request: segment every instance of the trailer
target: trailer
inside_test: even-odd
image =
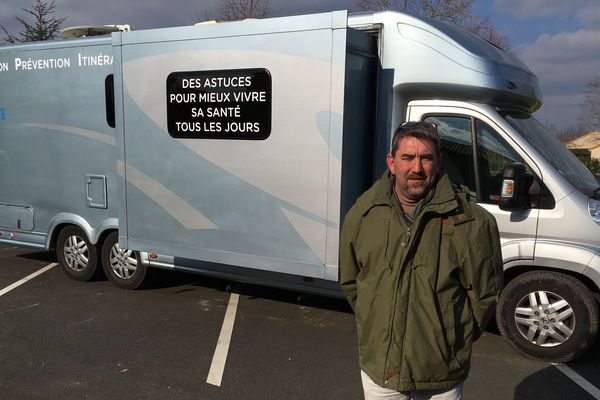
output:
[[[3,66],[0,76],[0,104],[3,116],[0,125],[0,241],[43,249],[57,248],[59,260],[68,274],[76,279],[89,280],[95,275],[99,257],[95,244],[102,242],[109,231],[118,229],[116,198],[117,186],[115,168],[116,141],[114,123],[107,120],[105,101],[108,92],[112,91],[106,78],[112,74],[112,49],[110,37],[80,40],[48,42],[0,47],[0,62]]]
[[[383,173],[393,129],[406,120],[435,122],[441,137],[445,168],[455,182],[467,186],[473,198],[495,215],[500,228],[507,285],[500,300],[497,318],[501,332],[520,352],[535,358],[565,361],[576,357],[593,343],[598,329],[598,305],[595,297],[600,291],[600,196],[595,178],[531,116],[543,104],[536,76],[516,57],[456,27],[428,19],[394,12],[352,14],[341,12],[117,33],[107,36],[0,48],[0,242],[55,250],[63,269],[73,278],[87,281],[102,271],[119,287],[135,289],[144,283],[151,268],[167,268],[338,296],[338,243],[341,220],[356,198]],[[510,182],[516,190],[513,196],[505,190]],[[565,221],[577,221],[572,228]]]

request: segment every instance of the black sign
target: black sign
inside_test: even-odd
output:
[[[167,76],[167,125],[169,134],[175,138],[230,139],[264,140],[271,134],[271,74],[265,69],[238,69],[234,70],[175,72]]]

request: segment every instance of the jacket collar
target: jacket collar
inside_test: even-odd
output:
[[[442,214],[448,213],[459,208],[458,195],[448,177],[446,173],[442,173],[439,177],[434,189],[435,192],[432,198],[422,210],[430,210],[437,213]],[[382,176],[376,184],[375,192],[371,206],[387,205],[393,208],[395,201],[393,191],[394,177],[388,169]]]

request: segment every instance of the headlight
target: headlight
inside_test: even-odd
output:
[[[600,201],[592,199],[589,199],[588,204],[588,209],[589,213],[592,218],[596,223],[600,224]]]

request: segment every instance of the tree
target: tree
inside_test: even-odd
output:
[[[600,160],[595,158],[590,158],[586,164],[586,167],[595,175],[596,179],[600,182]]]
[[[496,30],[492,25],[489,17],[482,18],[477,16],[472,13],[471,8],[475,0],[355,0],[357,5],[364,10],[396,10],[423,16],[442,21],[451,23],[462,27],[501,48],[508,49],[510,44],[508,38]]]
[[[560,129],[555,126],[550,120],[546,119],[542,123],[548,132],[556,137],[564,144],[583,135],[587,133],[586,129],[580,124],[577,124]]]
[[[583,123],[589,131],[600,131],[600,76],[596,76],[587,83],[587,89],[585,93],[585,99],[582,105],[583,117]]]
[[[217,8],[213,13],[216,20],[239,20],[249,18],[265,18],[270,12],[270,0],[222,0],[221,4]]]
[[[471,16],[470,21],[463,25],[464,28],[482,38],[502,49],[506,50],[510,49],[510,42],[507,36],[497,31],[493,26],[489,16],[481,18],[475,16]]]
[[[34,22],[30,23],[23,18],[17,16],[15,17],[24,29],[16,36],[10,34],[4,27],[0,25],[6,36],[4,40],[9,43],[38,41],[52,39],[56,37],[62,24],[66,18],[59,18],[52,16],[55,9],[54,1],[49,2],[41,0],[36,0],[30,9],[23,8],[22,10],[29,14],[33,17]]]

